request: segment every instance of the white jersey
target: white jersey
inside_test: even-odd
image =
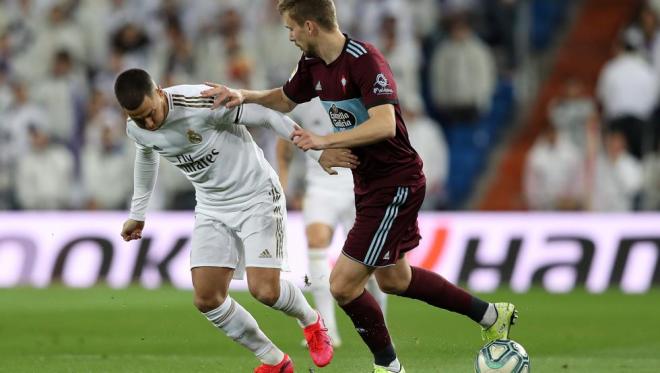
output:
[[[328,175],[318,163],[308,158],[306,164],[306,182],[308,190],[312,188],[317,188],[329,191],[336,191],[339,193],[343,193],[347,190],[353,191],[353,184],[352,171],[347,168],[333,168],[339,173],[336,175]],[[304,128],[316,134],[323,136],[333,132],[332,125],[328,116],[318,98],[315,98],[309,102],[297,105],[295,109],[290,114],[294,120]]]
[[[220,107],[211,111],[212,99],[201,97],[200,93],[209,87],[202,85],[180,85],[164,89],[169,105],[169,111],[161,127],[154,131],[142,130],[129,118],[127,126],[127,134],[136,144],[137,150],[135,164],[135,186],[130,218],[143,221],[148,202],[155,181],[159,154],[178,168],[195,187],[197,204],[195,211],[215,217],[223,213],[241,211],[261,202],[268,202],[269,192],[274,189],[281,190],[277,175],[269,164],[245,127],[240,124],[273,128],[280,136],[288,139],[293,130],[294,122],[281,114],[257,105],[246,104],[230,109]],[[318,152],[312,152],[309,156],[318,158]]]

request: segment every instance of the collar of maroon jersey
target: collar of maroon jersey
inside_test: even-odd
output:
[[[344,35],[345,39],[345,41],[342,49],[338,57],[329,64],[326,64],[326,67],[330,67],[334,65],[340,60],[341,60],[343,56],[346,52],[346,49],[350,40],[351,40],[347,34],[345,33],[341,33]]]

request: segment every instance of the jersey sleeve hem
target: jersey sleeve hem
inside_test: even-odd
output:
[[[290,93],[286,93],[289,89],[290,88],[286,85],[284,85],[282,90],[284,94],[288,99],[297,104],[301,104],[309,101],[310,100],[305,101],[307,100],[297,98]]]
[[[373,107],[388,104],[396,105],[399,103],[398,99],[384,99],[382,100],[377,100],[367,103],[364,105],[366,109],[369,109]]]
[[[242,117],[243,107],[243,103],[236,108],[236,115],[234,119],[234,124],[239,124]]]

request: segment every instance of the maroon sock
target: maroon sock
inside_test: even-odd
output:
[[[376,364],[386,366],[396,359],[396,355],[392,346],[390,336],[384,320],[383,314],[377,302],[369,292],[365,289],[361,295],[352,301],[342,306],[340,306],[350,318],[359,334],[374,355]]]
[[[477,322],[481,321],[487,309],[489,304],[473,296],[464,290],[454,285],[438,274],[418,267],[411,267],[412,271],[412,277],[407,290],[399,295],[401,296],[420,300],[437,307],[468,316],[473,320]]]

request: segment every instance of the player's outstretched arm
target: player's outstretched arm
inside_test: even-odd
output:
[[[281,87],[268,90],[259,90],[259,91],[239,89],[235,89],[222,85],[210,82],[204,82],[210,88],[201,92],[202,97],[214,97],[213,109],[223,105],[228,108],[232,108],[240,105],[244,103],[253,103],[284,113],[289,112],[295,108],[296,103],[290,100],[284,93]]]
[[[256,104],[245,104],[241,109],[236,123],[251,127],[256,127],[269,128],[275,132],[280,138],[290,141],[293,132],[295,128],[300,128],[291,118],[281,113]]]
[[[284,140],[285,139],[278,138],[276,146],[276,154],[279,180],[285,193],[288,188],[288,183],[289,167],[293,154],[293,150],[294,148],[291,143]]]
[[[293,132],[292,137],[294,144],[304,151],[312,149],[319,150],[333,148],[349,148],[371,144],[396,136],[396,124],[394,106],[390,104],[386,104],[373,107],[368,111],[370,118],[355,128],[345,131],[334,133],[324,136],[320,136],[303,129],[297,129]]]
[[[243,105],[238,122],[247,126],[269,127],[283,139],[289,141],[293,141],[294,130],[301,129],[292,119],[287,116],[272,110],[256,105],[249,105]],[[357,158],[347,149],[335,149],[329,152],[311,151],[307,151],[306,154],[313,159],[319,162],[325,171],[331,175],[338,174],[331,167],[335,167],[356,168],[358,163]]]
[[[133,195],[130,208],[129,219],[137,221],[144,221],[146,216],[146,212],[151,195],[156,182],[159,163],[159,156],[151,149],[136,143],[136,150],[134,168],[134,178]]]
[[[129,219],[124,222],[121,233],[122,238],[126,241],[136,240],[142,238],[142,232],[144,228],[144,221],[140,221]]]
[[[136,143],[136,150],[134,170],[134,189],[129,218],[124,222],[121,233],[122,238],[126,241],[141,239],[143,230],[147,206],[156,180],[159,161],[158,155],[150,149]]]

